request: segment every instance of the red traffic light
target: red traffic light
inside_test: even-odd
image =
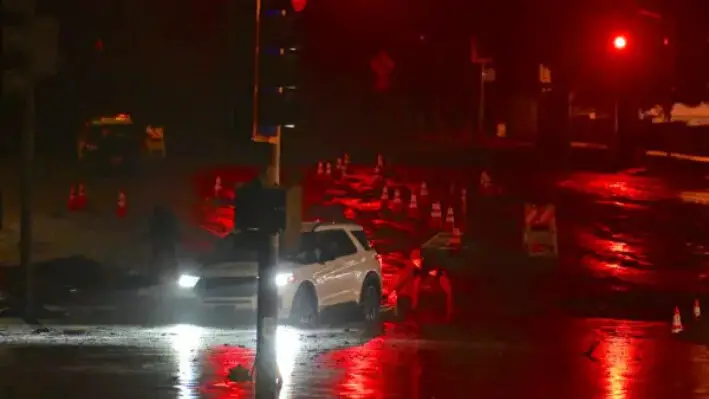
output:
[[[304,10],[307,4],[307,0],[291,0],[291,4],[295,12],[300,12]]]
[[[627,40],[625,36],[616,36],[613,40],[613,45],[615,49],[620,50],[625,49],[627,45]]]

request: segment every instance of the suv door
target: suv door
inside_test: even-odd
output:
[[[381,276],[381,266],[377,257],[377,253],[372,247],[364,231],[362,230],[350,230],[349,233],[359,245],[361,248],[358,250],[357,263],[351,274],[353,290],[353,294],[358,300],[361,293],[361,289],[366,273],[372,270]]]
[[[353,279],[352,274],[356,269],[358,260],[357,257],[357,248],[347,233],[343,229],[327,230],[318,232],[318,239],[320,247],[333,258],[326,263],[328,278],[326,279],[327,283],[323,290],[327,298],[323,298],[323,305],[327,306],[356,300],[356,296],[353,293],[352,283]]]

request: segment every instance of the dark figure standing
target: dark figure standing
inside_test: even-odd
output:
[[[172,276],[177,266],[176,247],[179,237],[178,225],[176,217],[171,209],[163,206],[155,206],[150,226],[150,233],[152,249],[152,269],[158,279]]]

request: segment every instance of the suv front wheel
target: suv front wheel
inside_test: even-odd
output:
[[[365,322],[374,324],[380,321],[380,290],[379,286],[376,282],[369,280],[363,285],[360,305],[363,317]]]
[[[290,319],[291,324],[304,328],[311,328],[317,326],[318,314],[318,306],[316,294],[310,288],[303,286],[298,289],[294,298],[291,310]]]

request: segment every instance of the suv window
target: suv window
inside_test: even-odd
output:
[[[326,249],[336,258],[351,255],[357,253],[357,248],[351,240],[347,233],[343,230],[326,230],[318,232],[318,242],[319,246]]]
[[[352,230],[350,232],[365,250],[368,251],[372,249],[369,241],[364,231],[360,230]]]
[[[305,264],[314,263],[318,261],[316,254],[317,243],[316,242],[316,233],[310,232],[302,232],[299,239],[298,248],[291,253],[285,256],[285,258],[296,263]]]

